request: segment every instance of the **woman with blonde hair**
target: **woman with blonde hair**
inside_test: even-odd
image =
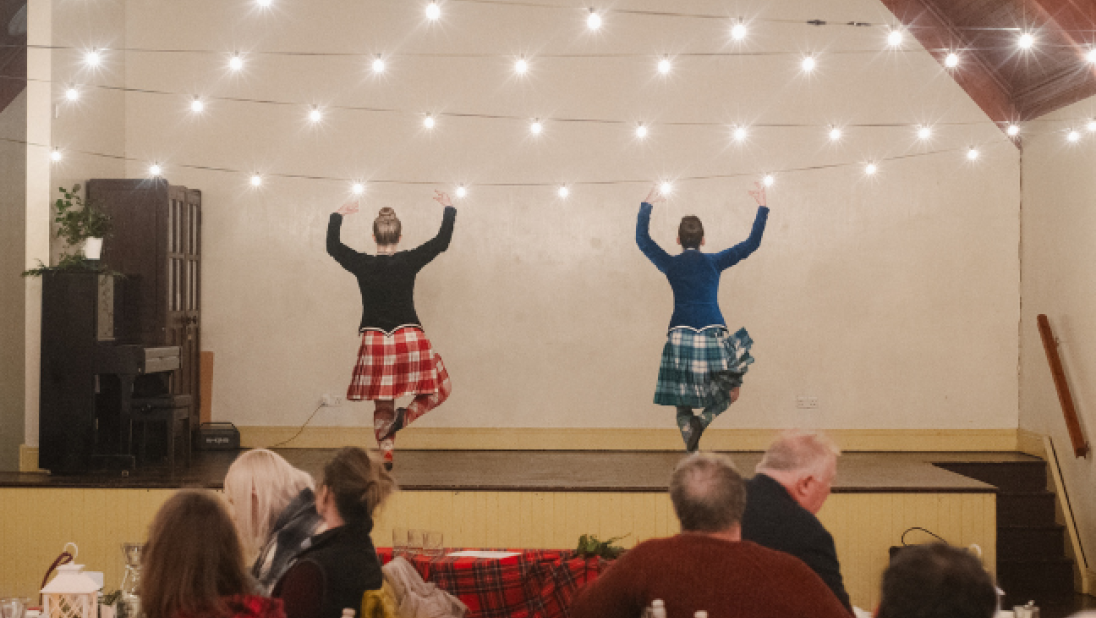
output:
[[[392,469],[395,433],[442,404],[451,392],[451,382],[440,355],[434,351],[415,310],[414,289],[417,273],[448,247],[453,233],[456,211],[449,196],[436,190],[434,200],[444,206],[441,228],[434,238],[411,250],[396,251],[402,235],[402,224],[391,207],[382,208],[373,224],[373,237],[377,246],[376,256],[359,252],[341,243],[341,227],[344,216],[359,212],[357,199],[346,203],[330,216],[326,244],[327,252],[345,269],[356,277],[363,307],[359,330],[362,339],[347,395],[349,401],[374,401],[374,432],[387,469]],[[395,399],[410,395],[414,399],[404,408],[395,408]]]
[[[322,525],[322,521],[315,508],[314,483],[311,475],[294,467],[278,454],[266,449],[254,449],[241,454],[231,465],[225,477],[224,488],[248,560],[253,560],[251,573],[267,593],[286,571],[306,539],[317,532]]]
[[[168,499],[158,511],[150,527],[148,542],[142,554],[142,572],[138,589],[145,618],[285,618],[281,601],[251,594],[253,581],[246,571],[241,545],[235,527],[221,500],[214,493],[203,490],[182,490]]]
[[[361,448],[347,447],[342,449],[326,464],[316,498],[317,509],[326,524],[326,531],[311,538],[292,566],[274,588],[273,596],[284,600],[287,618],[340,618],[343,608],[360,609],[366,590],[380,590],[383,584],[381,565],[370,536],[374,512],[397,488],[395,482],[382,465]]]

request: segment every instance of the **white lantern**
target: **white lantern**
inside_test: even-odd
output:
[[[99,584],[82,572],[83,565],[69,563],[57,567],[57,575],[41,590],[44,600],[42,618],[97,618]]]

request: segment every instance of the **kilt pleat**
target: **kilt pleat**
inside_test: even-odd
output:
[[[654,400],[655,404],[701,408],[706,407],[726,398],[729,391],[741,385],[748,366],[755,361],[750,352],[753,342],[748,333],[744,328],[730,336],[725,328],[710,328],[699,331],[688,329],[675,329],[670,331],[662,355]]]
[[[389,335],[379,331],[369,330],[363,331],[357,360],[347,392],[347,399],[352,401],[371,400],[388,400],[407,395],[431,394],[438,393],[442,379],[439,374],[445,369],[441,357],[434,351],[430,341],[419,327],[403,327]]]

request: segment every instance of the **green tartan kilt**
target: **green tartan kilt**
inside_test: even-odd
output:
[[[725,327],[711,327],[698,332],[690,329],[672,329],[663,350],[654,400],[655,404],[704,408],[729,399],[731,390],[741,385],[748,366],[755,361],[750,352],[753,342],[744,327],[731,336]]]

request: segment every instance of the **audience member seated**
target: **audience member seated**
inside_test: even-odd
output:
[[[380,590],[383,583],[381,565],[370,537],[375,509],[396,489],[395,482],[381,464],[359,447],[341,449],[324,468],[322,481],[316,493],[316,507],[326,526],[326,531],[310,538],[291,567],[275,586],[273,595],[284,600],[287,618],[340,618],[345,607],[359,613],[366,590]]]
[[[994,584],[978,559],[966,550],[942,544],[909,546],[897,554],[884,574],[877,618],[991,618],[997,611],[997,596]]]
[[[830,439],[823,434],[790,431],[782,433],[769,448],[756,468],[756,474],[747,484],[747,503],[742,522],[742,538],[763,546],[790,554],[800,559],[816,572],[850,613],[852,608],[844,586],[833,538],[816,517],[830,493],[832,483],[836,474],[836,462],[840,451]]]
[[[286,572],[305,540],[320,531],[322,521],[315,508],[314,481],[309,474],[292,466],[280,455],[265,449],[254,449],[241,454],[230,467],[225,477],[224,488],[244,549],[246,558],[253,563],[251,572],[265,593],[269,593],[273,586]]]
[[[711,618],[847,618],[847,611],[810,567],[794,557],[741,540],[740,522],[746,501],[745,483],[727,456],[701,453],[684,458],[676,467],[671,479],[670,496],[683,531],[674,537],[644,541],[615,561],[601,576],[581,591],[572,606],[573,618],[635,618],[656,599],[663,600],[669,618],[692,618],[697,610],[705,610]]]
[[[281,601],[252,595],[253,580],[247,573],[241,546],[235,527],[221,499],[211,491],[183,490],[170,497],[159,510],[150,527],[148,541],[141,558],[142,570],[139,586],[142,613],[147,618],[284,618]]]

